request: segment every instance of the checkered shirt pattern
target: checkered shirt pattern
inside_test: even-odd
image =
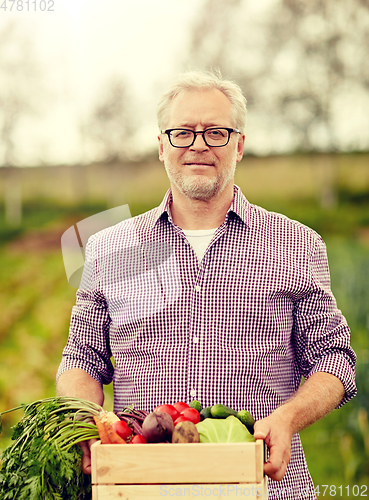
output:
[[[350,346],[350,331],[332,294],[325,245],[319,235],[302,224],[249,203],[236,185],[233,202],[200,262],[181,229],[173,223],[170,210],[171,194],[170,189],[159,207],[99,232],[90,238],[86,250],[85,269],[72,313],[69,336],[57,376],[67,369],[82,368],[102,384],[114,383],[114,411],[133,403],[139,408],[150,411],[159,404],[197,399],[205,406],[222,403],[236,409],[248,409],[257,420],[267,416],[297,390],[302,380],[319,371],[331,373],[342,381],[346,391],[342,405],[356,394],[354,368],[356,357]],[[269,481],[269,498],[290,499],[303,498],[315,498],[300,439],[297,433],[293,438],[291,459],[283,482]]]

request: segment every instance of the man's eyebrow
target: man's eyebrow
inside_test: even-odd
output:
[[[183,121],[181,124],[176,127],[177,128],[182,128],[195,129],[196,127],[196,125],[194,125],[188,122],[183,123]],[[220,125],[217,123],[213,123],[209,122],[202,125],[204,130],[205,129],[215,127],[222,127],[222,125]]]

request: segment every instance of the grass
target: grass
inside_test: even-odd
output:
[[[38,200],[30,200],[23,203],[21,224],[16,227],[9,226],[5,222],[4,207],[0,206],[0,245],[13,241],[28,232],[36,230],[45,230],[54,229],[59,226],[67,229],[71,224],[101,211],[106,210],[107,206],[103,202],[85,203],[80,203],[76,205],[71,205],[60,202],[56,202],[51,199],[45,198]]]

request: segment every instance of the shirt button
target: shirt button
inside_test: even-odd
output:
[[[191,389],[190,393],[191,397],[195,397],[196,395],[196,391],[193,389]]]
[[[200,285],[196,285],[195,288],[196,292],[199,292],[201,289]]]
[[[194,343],[198,343],[199,342],[199,338],[195,336],[194,338],[193,336],[193,341]]]

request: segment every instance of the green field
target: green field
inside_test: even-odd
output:
[[[65,168],[52,171],[32,169],[17,175],[22,175],[23,215],[21,226],[13,228],[6,225],[3,207],[0,208],[0,411],[55,394],[55,375],[67,337],[70,313],[75,299],[75,290],[67,283],[60,246],[60,235],[73,223],[112,206],[128,203],[133,216],[159,204],[169,184],[162,166],[157,160],[142,165],[93,167],[82,169]],[[353,498],[352,486],[368,484],[369,470],[369,393],[368,380],[369,358],[369,159],[368,155],[270,157],[269,159],[247,158],[238,166],[236,181],[250,201],[271,210],[281,212],[316,229],[326,240],[331,271],[332,285],[339,307],[347,318],[352,331],[352,344],[358,356],[357,372],[358,396],[344,407],[301,433],[309,467],[316,485],[330,485],[325,496]],[[0,451],[10,442],[11,427],[22,415],[18,413],[3,416],[4,430],[0,437]],[[112,407],[111,386],[106,389],[106,408]],[[0,197],[6,182],[0,172]],[[347,485],[351,493],[347,496]]]

